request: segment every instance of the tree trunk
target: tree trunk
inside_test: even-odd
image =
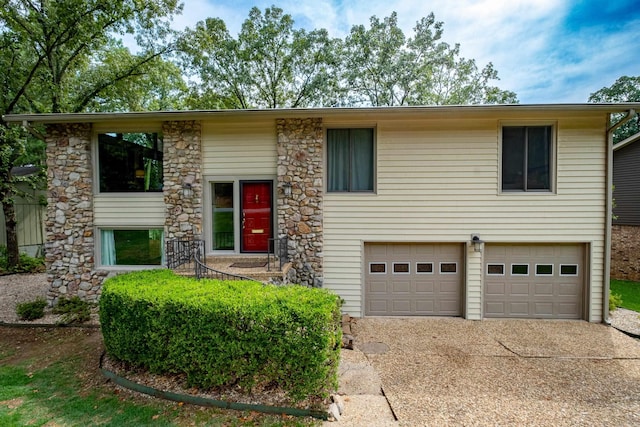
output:
[[[6,236],[7,244],[7,266],[8,270],[13,270],[18,267],[20,262],[18,241],[17,236],[17,223],[15,207],[13,200],[7,197],[6,196],[3,208],[5,219]]]

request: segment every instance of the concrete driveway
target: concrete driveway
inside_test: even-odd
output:
[[[471,321],[455,318],[369,318],[358,320],[354,327],[356,351],[345,350],[341,367],[341,387],[346,408],[339,425],[382,425],[430,426],[452,425],[477,426],[496,425],[574,426],[593,425],[605,426],[640,425],[640,343],[610,327],[580,321],[504,320]],[[384,396],[369,395],[378,381]]]

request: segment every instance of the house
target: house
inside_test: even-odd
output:
[[[611,274],[613,278],[625,280],[640,281],[640,174],[639,170],[640,160],[640,134],[637,134],[613,146],[613,154],[614,214],[612,233],[612,251]]]
[[[625,113],[640,106],[640,104],[606,104],[341,108],[23,115],[5,116],[6,122],[47,124],[48,196],[46,259],[51,287],[50,298],[73,293],[87,299],[97,299],[103,279],[113,271],[163,265],[163,240],[203,236],[210,255],[265,253],[272,237],[289,236],[287,247],[295,282],[332,289],[344,300],[343,310],[353,316],[461,316],[468,319],[503,318],[584,319],[594,323],[607,320],[611,217],[611,113]]]

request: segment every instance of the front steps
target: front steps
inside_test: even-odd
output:
[[[271,283],[282,284],[287,283],[287,274],[291,267],[290,263],[283,264],[281,271],[280,266],[280,261],[271,256],[269,263],[266,255],[251,255],[241,254],[239,255],[206,255],[206,266],[215,270],[230,274],[247,277],[265,283]],[[194,275],[194,267],[192,263],[182,266],[175,270],[176,273],[189,276]]]

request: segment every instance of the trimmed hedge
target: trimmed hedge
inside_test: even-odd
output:
[[[294,402],[310,398],[323,398],[337,387],[337,372],[342,331],[340,325],[340,299],[327,290],[293,286],[276,286],[244,281],[197,280],[178,276],[166,269],[130,273],[110,278],[104,283],[100,300],[100,319],[106,350],[111,357],[157,373],[186,374],[188,385],[205,389],[238,384],[248,390],[258,384],[281,387]]]

